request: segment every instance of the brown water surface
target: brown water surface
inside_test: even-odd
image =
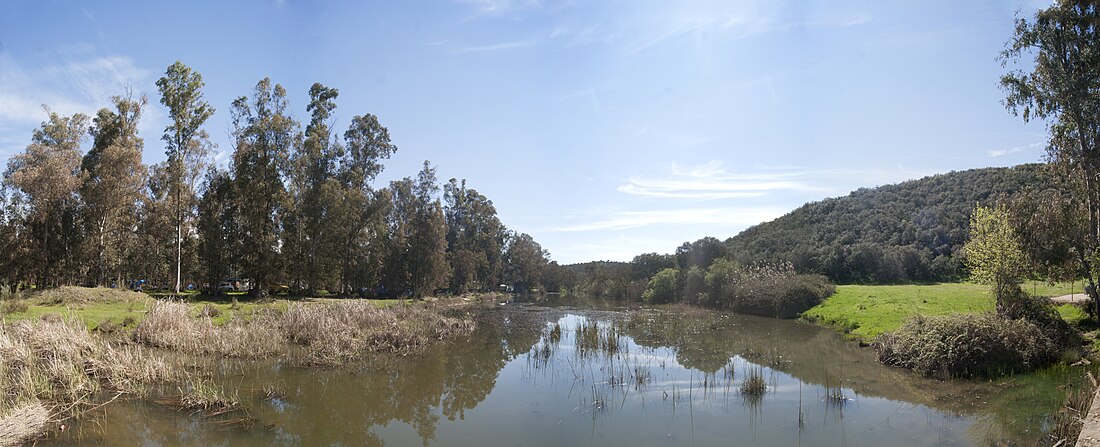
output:
[[[575,445],[630,446],[804,445],[816,446],[1031,445],[1042,433],[1048,416],[1065,398],[1058,386],[1081,379],[1082,370],[1066,367],[989,382],[928,380],[877,363],[872,349],[858,347],[830,331],[807,323],[680,308],[620,310],[512,304],[478,312],[479,328],[471,337],[435,345],[419,356],[375,359],[353,367],[326,369],[292,367],[276,361],[218,361],[194,373],[213,372],[212,380],[238,393],[254,423],[248,428],[223,426],[220,419],[186,413],[146,400],[117,401],[85,419],[53,445],[158,446],[200,445],[223,446],[570,446]],[[757,397],[741,393],[742,384],[753,374],[765,378],[767,393]],[[275,388],[282,395],[271,399],[262,390]]]

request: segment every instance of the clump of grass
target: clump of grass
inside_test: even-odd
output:
[[[48,410],[40,403],[36,402],[23,405],[13,409],[6,414],[0,412],[0,446],[6,447],[11,446],[17,446],[38,436],[44,431],[50,419]]]
[[[207,303],[200,312],[199,315],[201,317],[211,318],[212,319],[221,316],[222,311],[218,308]]]
[[[548,334],[550,342],[555,344],[559,342],[561,338],[562,334],[562,329],[560,323],[554,322]]]
[[[256,312],[249,320],[236,316],[224,325],[214,325],[211,312],[202,312],[193,319],[186,304],[174,301],[158,301],[153,304],[144,319],[130,335],[138,343],[194,354],[210,354],[228,357],[259,358],[292,353],[299,356],[295,359],[306,365],[336,366],[358,358],[370,353],[393,353],[405,355],[416,351],[435,341],[470,334],[476,327],[471,319],[444,316],[443,309],[425,306],[397,306],[381,309],[369,302],[356,300],[331,303],[291,304],[285,312],[270,310]],[[295,345],[302,349],[290,349]]]
[[[144,294],[123,289],[78,287],[70,286],[43,289],[34,293],[30,297],[35,303],[47,305],[102,303],[112,303],[134,301],[142,301],[149,297]]]
[[[393,353],[406,355],[424,347],[433,341],[470,334],[476,326],[471,319],[462,319],[443,316],[442,310],[423,306],[397,306],[381,309],[366,301],[342,301],[331,304],[295,304],[290,306],[286,313],[283,328],[287,339],[306,348],[303,359],[305,363],[317,365],[338,365],[372,352]]]
[[[180,395],[171,398],[157,399],[158,403],[181,410],[189,411],[193,414],[200,414],[206,417],[212,417],[238,411],[243,409],[236,393],[230,393],[210,381],[200,379],[190,381],[186,390],[180,387]]]
[[[28,310],[29,306],[26,300],[21,298],[11,298],[0,301],[0,315],[3,315],[19,313],[23,313]]]
[[[844,393],[842,388],[838,387],[828,387],[823,398],[828,406],[837,407],[843,406],[848,400],[847,396]]]
[[[595,354],[602,354],[610,357],[620,353],[623,349],[621,342],[620,328],[613,324],[601,325],[595,320],[589,320],[586,322],[580,323],[575,327],[574,332],[577,354],[583,357]]]
[[[134,341],[146,345],[165,348],[192,354],[212,354],[229,357],[244,358],[261,358],[275,355],[283,351],[283,336],[275,317],[268,315],[260,315],[247,322],[237,318],[220,327],[214,324],[210,315],[201,315],[197,318],[191,318],[189,305],[176,301],[155,301],[144,318],[134,329],[131,336]]]
[[[741,384],[740,389],[741,394],[747,401],[754,402],[759,402],[767,392],[767,385],[761,368],[752,368],[747,373],[746,377]]]
[[[286,395],[285,389],[281,386],[277,384],[267,384],[262,387],[261,392],[264,400],[269,400],[284,399]]]
[[[1030,370],[1057,359],[1061,351],[1060,347],[1045,335],[1042,329],[1025,319],[1016,320],[1001,318],[991,313],[983,314],[927,317],[917,316],[896,332],[880,335],[875,342],[879,360],[884,364],[908,368],[925,375],[943,378],[968,377],[991,377],[1007,373]]]

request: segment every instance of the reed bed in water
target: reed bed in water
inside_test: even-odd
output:
[[[190,316],[190,309],[185,303],[165,301],[155,303],[143,321],[135,328],[132,338],[139,343],[195,354],[211,354],[229,357],[260,358],[288,354],[301,364],[332,366],[343,364],[371,353],[394,353],[404,355],[417,351],[434,341],[469,334],[476,328],[472,319],[446,317],[441,309],[425,306],[399,306],[381,309],[368,302],[356,300],[330,303],[291,304],[284,313],[271,310],[259,313],[250,320],[237,318],[221,326],[215,325],[209,315]]]
[[[147,384],[171,379],[173,373],[163,358],[144,351],[140,346],[121,346],[93,336],[79,320],[50,319],[22,321],[0,327],[0,446],[17,445],[41,434],[48,424],[77,415],[90,406],[101,391],[111,391],[120,394],[145,394]]]

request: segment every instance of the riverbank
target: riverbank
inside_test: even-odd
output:
[[[409,355],[439,341],[470,334],[477,324],[460,310],[473,303],[496,302],[498,295],[434,298],[411,303],[400,300],[328,299],[273,300],[265,302],[179,301],[157,300],[137,292],[68,287],[0,302],[4,322],[0,326],[0,409],[0,446],[15,445],[42,434],[63,429],[63,422],[124,395],[142,397],[152,384],[177,382],[181,395],[170,399],[208,411],[212,404],[218,411],[234,409],[233,403],[214,386],[192,376],[192,365],[167,361],[167,357],[259,358],[280,357],[280,362],[302,366],[336,366],[374,354]],[[11,427],[31,427],[35,430],[14,431]]]
[[[836,329],[849,337],[865,343],[870,343],[879,335],[897,330],[912,317],[966,314],[989,312],[995,310],[995,299],[987,286],[970,283],[940,283],[923,285],[838,285],[835,293],[820,304],[802,314],[802,318]],[[1041,283],[1027,283],[1021,287],[1032,296],[1049,297],[1072,293],[1075,285],[1066,283],[1052,286]],[[1055,307],[1064,320],[1077,327],[1088,318],[1081,309],[1072,304],[1060,304]]]

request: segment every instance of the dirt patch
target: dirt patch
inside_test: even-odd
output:
[[[1087,301],[1089,299],[1087,295],[1083,293],[1076,293],[1074,294],[1063,295],[1055,297],[1051,297],[1050,300],[1056,303],[1074,303]]]

